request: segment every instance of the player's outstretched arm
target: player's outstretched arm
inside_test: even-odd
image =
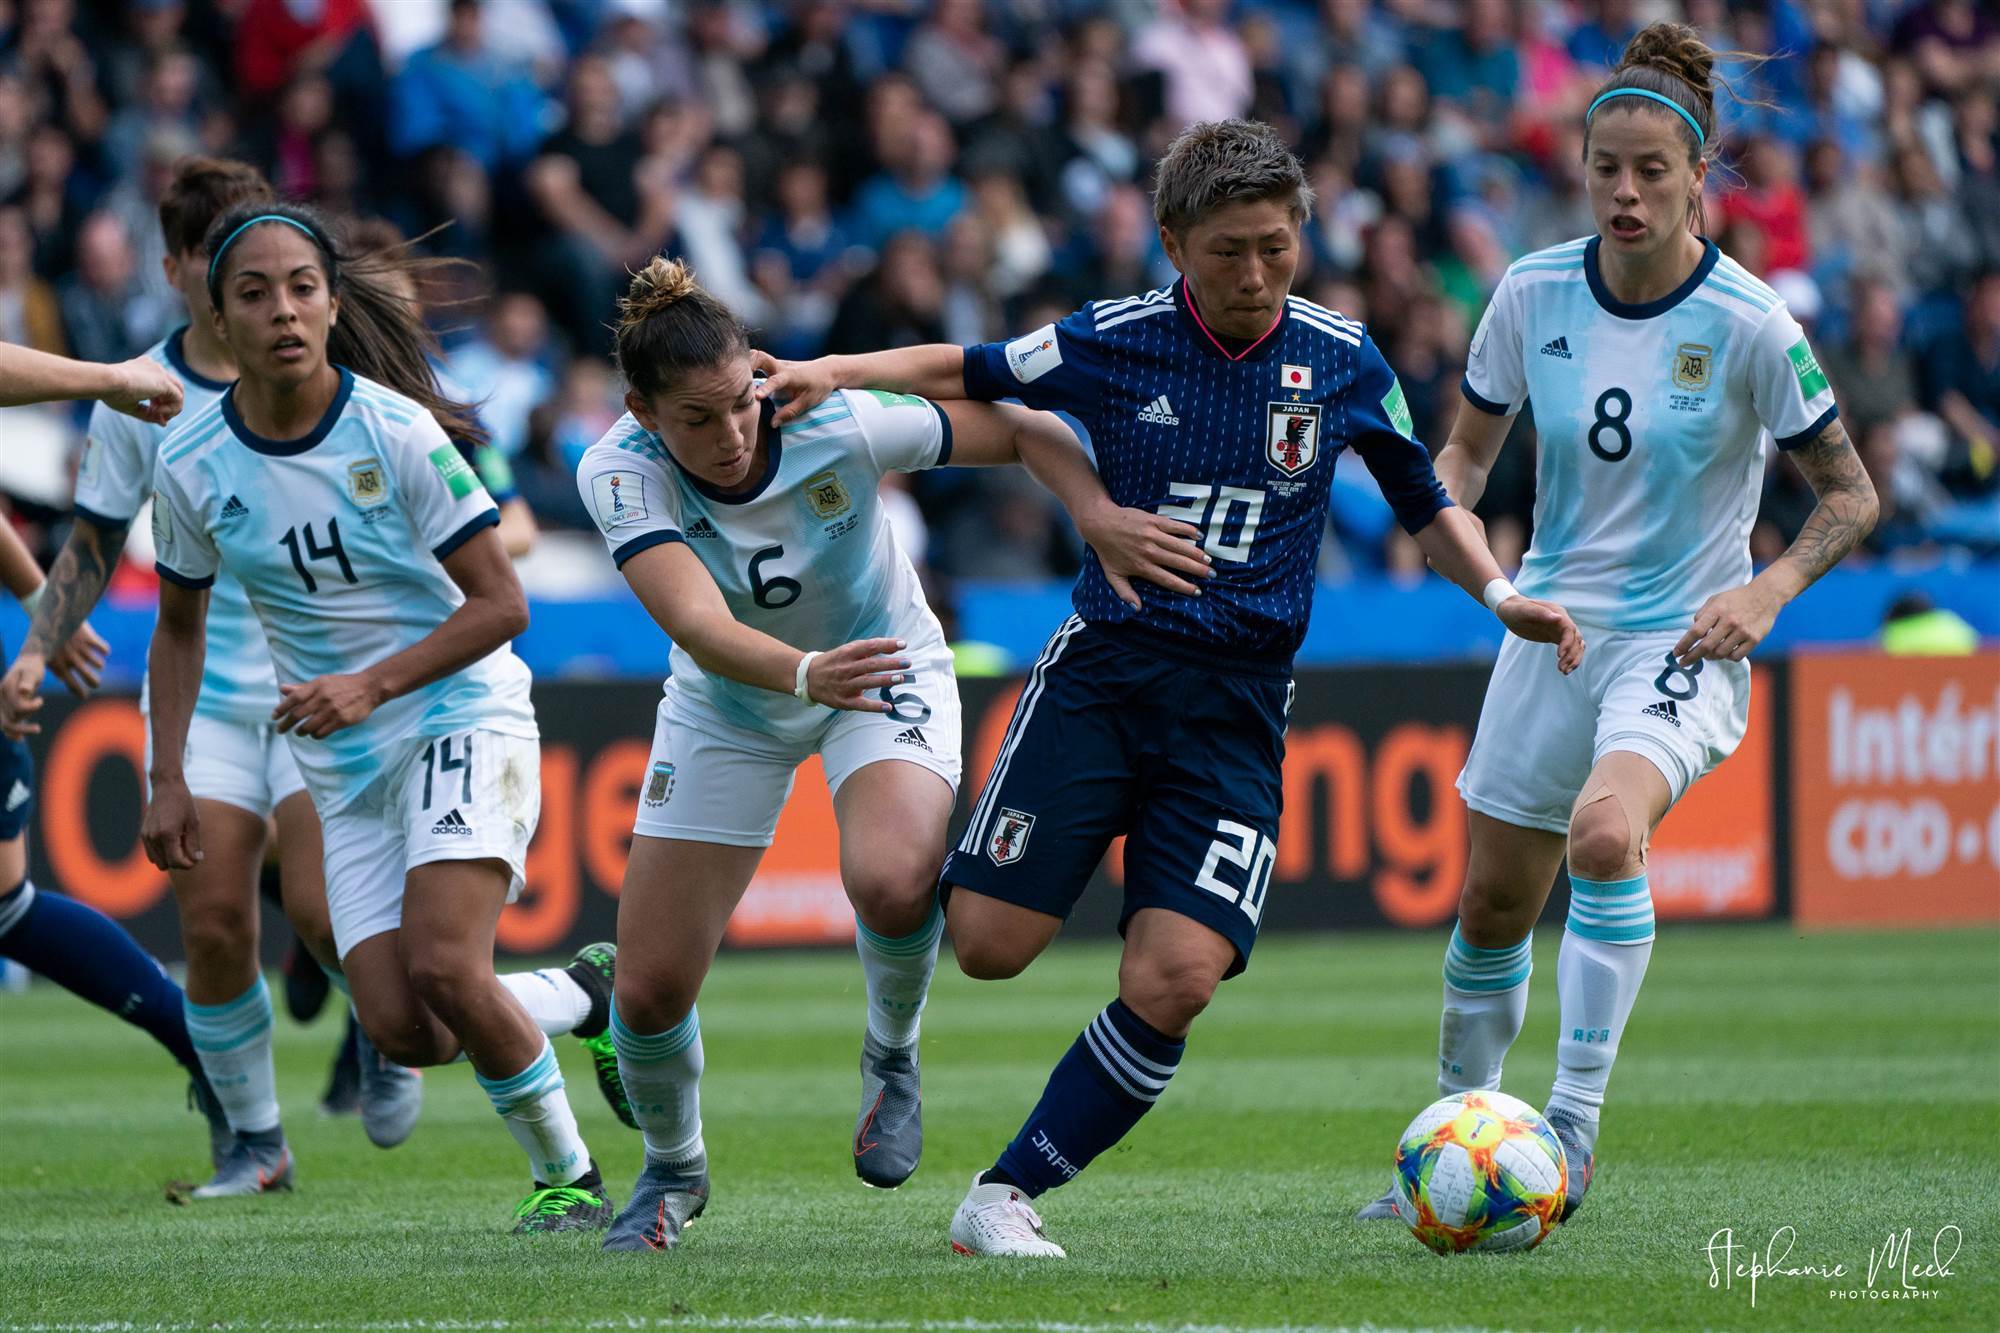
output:
[[[73,360],[6,343],[0,343],[0,406],[15,406],[41,402],[96,399],[119,411],[154,424],[164,424],[179,412],[182,402],[182,385],[163,367],[146,356],[119,363],[96,363]]]
[[[191,588],[166,578],[160,584],[159,612],[149,652],[149,723],[151,731],[150,794],[142,823],[141,838],[150,862],[164,870],[192,868],[202,858],[198,814],[182,770],[188,729],[199,690],[205,656],[205,624],[210,593],[206,587]]]
[[[1063,506],[1096,556],[1114,593],[1137,610],[1144,604],[1133,584],[1143,582],[1190,596],[1200,595],[1198,581],[1212,576],[1211,558],[1202,548],[1199,528],[1145,510],[1118,506],[1110,497],[1073,432],[1057,416],[1012,405],[959,401],[939,405],[953,423],[953,464],[998,465],[1019,461]]]
[[[1711,596],[1703,605],[1673,652],[1684,666],[1706,659],[1743,660],[1768,634],[1780,610],[1856,547],[1873,529],[1880,509],[1876,492],[1838,419],[1810,442],[1788,453],[1815,492],[1818,501],[1792,545],[1775,561],[1746,585]]]
[[[511,641],[528,627],[528,610],[525,596],[495,527],[488,527],[462,543],[442,560],[443,569],[464,595],[465,601],[429,634],[397,653],[355,673],[325,675],[304,683],[279,685],[281,701],[272,714],[277,730],[319,739],[363,721],[379,706],[470,665]]]
[[[666,633],[704,671],[779,694],[803,695],[812,702],[851,711],[890,712],[894,705],[868,694],[902,682],[911,662],[900,654],[907,644],[894,638],[858,640],[828,651],[808,653],[736,620],[710,572],[682,541],[668,541],[643,549],[625,561],[621,571],[647,611]]]
[[[1470,512],[1482,496],[1492,468],[1512,427],[1513,416],[1489,413],[1461,400],[1447,442],[1433,460],[1437,478],[1453,501]]]
[[[109,647],[85,619],[101,597],[125,545],[130,524],[103,527],[79,514],[34,602],[23,599],[31,614],[30,628],[20,650],[0,685],[0,715],[16,717],[39,706],[39,695],[45,670],[52,670],[75,695],[86,696],[98,685]]]
[[[1565,610],[1555,603],[1528,599],[1512,589],[1489,550],[1477,521],[1461,506],[1452,506],[1439,510],[1428,525],[1415,534],[1416,541],[1433,567],[1475,598],[1485,602],[1511,633],[1531,641],[1557,644],[1557,669],[1567,676],[1581,663],[1585,649],[1583,637]]]
[[[937,400],[965,399],[964,348],[950,344],[930,344],[858,355],[830,356],[802,362],[782,361],[763,351],[752,351],[753,370],[765,377],[755,391],[759,399],[776,398],[780,403],[772,422],[781,427],[818,405],[837,388],[878,388]]]

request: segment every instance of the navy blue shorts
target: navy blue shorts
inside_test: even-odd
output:
[[[1023,688],[992,773],[941,873],[942,893],[957,887],[1066,919],[1116,836],[1126,836],[1121,933],[1135,912],[1161,907],[1209,926],[1229,940],[1238,954],[1228,976],[1242,971],[1255,940],[1275,857],[1281,807],[1285,726],[1292,686],[1285,668],[1176,660],[1071,617],[1052,637]]]
[[[14,840],[24,832],[33,808],[33,763],[29,749],[24,742],[0,736],[0,842]]]

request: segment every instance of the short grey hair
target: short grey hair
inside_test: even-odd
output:
[[[1314,196],[1301,163],[1270,125],[1257,121],[1236,119],[1192,124],[1171,142],[1157,168],[1154,198],[1155,221],[1178,235],[1231,203],[1271,200],[1284,204],[1301,226],[1310,217]]]

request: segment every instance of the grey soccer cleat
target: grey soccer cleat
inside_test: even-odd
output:
[[[409,1137],[421,1113],[423,1097],[422,1077],[420,1072],[389,1060],[376,1049],[365,1032],[356,1026],[356,1053],[359,1071],[359,1103],[364,1130],[372,1143],[384,1149],[397,1147]]]
[[[236,1141],[234,1132],[229,1125],[226,1114],[204,1072],[196,1071],[190,1074],[187,1096],[190,1108],[199,1110],[205,1116],[209,1134],[212,1169],[220,1171],[227,1160]]]
[[[252,1136],[238,1134],[227,1157],[212,1179],[190,1192],[193,1199],[210,1199],[252,1196],[265,1193],[292,1190],[294,1182],[294,1161],[280,1131],[274,1130]]]
[[[864,1037],[860,1063],[862,1096],[852,1146],[856,1174],[864,1183],[877,1188],[895,1189],[907,1180],[918,1166],[923,1143],[918,1049],[915,1043],[903,1048],[887,1048],[870,1033]]]
[[[1545,1119],[1562,1145],[1566,1166],[1566,1197],[1559,1221],[1565,1222],[1580,1208],[1594,1173],[1594,1152],[1581,1125],[1569,1116],[1559,1112],[1545,1114]]]
[[[705,1156],[697,1167],[680,1171],[649,1159],[634,1186],[630,1201],[612,1224],[601,1248],[608,1251],[666,1251],[678,1245],[682,1232],[706,1209],[710,1188]]]
[[[1356,1220],[1362,1221],[1400,1218],[1399,1203],[1399,1191],[1393,1187],[1380,1198],[1362,1207],[1355,1215]]]

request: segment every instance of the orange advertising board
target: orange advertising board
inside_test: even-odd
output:
[[[1661,824],[1653,840],[1646,867],[1658,919],[1764,918],[1774,909],[1776,898],[1772,850],[1774,766],[1770,723],[1776,683],[1769,672],[1753,669],[1748,728],[1735,754],[1691,787]]]
[[[1893,658],[1874,653],[1800,656],[1792,664],[1792,798],[1795,918],[1805,925],[1934,924],[2000,920],[2000,652],[1960,658]]]

